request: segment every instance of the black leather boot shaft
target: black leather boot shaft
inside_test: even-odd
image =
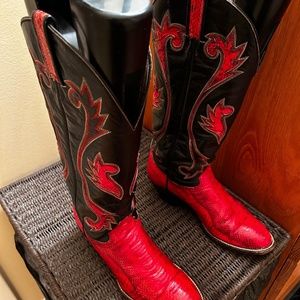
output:
[[[77,49],[78,49],[78,41],[76,32],[73,27],[73,23],[69,1],[70,0],[25,0],[25,3],[29,17],[37,9],[41,10],[50,14],[55,21],[55,26],[59,32],[63,35],[67,42]]]
[[[59,15],[64,16],[64,19],[70,23],[71,23],[71,12],[69,2],[68,0],[25,0],[25,4],[29,15],[31,15],[34,10],[40,9],[47,12],[52,15]]]
[[[267,46],[283,15],[290,2],[289,0],[272,1],[264,0],[246,1],[248,0],[236,0],[232,1],[236,6],[240,8],[243,13],[248,17],[254,25],[257,32],[258,41],[260,46],[261,58],[262,58],[267,48]]]
[[[156,0],[154,6],[153,38],[154,50],[155,85],[153,101],[153,119],[155,135],[154,159],[159,166],[168,176],[172,180],[180,184],[193,186],[198,184],[200,175],[208,164],[214,159],[216,152],[235,118],[241,105],[245,94],[252,78],[256,72],[269,41],[290,1],[283,0],[274,2],[264,1],[189,0],[170,1]]]
[[[78,33],[79,43],[84,56],[93,64],[97,71],[101,73],[111,87],[122,108],[126,113],[132,123],[136,122],[142,103],[138,103],[140,91],[139,87],[143,84],[150,34],[149,28],[151,27],[152,15],[152,7],[148,0],[141,1],[137,2],[129,0],[119,1],[121,6],[117,5],[119,2],[108,0],[70,0],[71,8],[73,16],[74,24]]]
[[[63,34],[57,30],[58,26],[55,21],[57,16],[52,17],[40,10],[33,11],[32,18],[27,17],[22,20],[22,27],[29,50],[33,59],[57,140],[64,167],[64,175],[72,197],[74,207],[81,221],[84,225],[85,232],[94,239],[105,241],[108,237],[107,233],[129,214],[135,214],[135,201],[134,196],[137,173],[137,162],[143,116],[144,104],[139,108],[139,115],[135,124],[131,124],[127,116],[121,108],[107,82],[81,54],[78,50],[68,43]],[[145,71],[139,102],[144,103],[147,89],[150,66],[145,62]]]

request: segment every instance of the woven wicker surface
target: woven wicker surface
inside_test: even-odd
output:
[[[71,214],[71,200],[61,173],[61,165],[57,163],[29,177],[2,189],[0,193],[0,202],[7,213],[19,239],[25,248],[27,259],[38,271],[42,283],[53,299],[123,299],[113,278],[108,270],[85,240],[77,228]],[[147,178],[145,168],[150,139],[145,133],[142,140],[139,177],[137,195],[139,213],[147,230],[156,242],[169,256],[176,264],[182,267],[195,281],[203,293],[206,299],[216,300],[223,299],[232,299],[245,290],[247,286],[258,277],[263,270],[277,258],[288,240],[287,233],[267,218],[254,210],[255,214],[266,223],[276,239],[276,248],[271,254],[264,256],[244,255],[226,248],[212,241],[204,232],[198,220],[188,208],[171,206],[161,199]]]

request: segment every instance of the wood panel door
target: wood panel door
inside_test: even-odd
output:
[[[218,154],[214,165],[218,178],[223,183],[248,201],[258,209],[278,223],[291,234],[292,240],[282,257],[272,279],[273,283],[263,292],[267,299],[274,299],[295,266],[300,255],[298,238],[300,231],[300,29],[300,0],[293,0],[274,36],[261,66],[250,86],[239,114]],[[289,265],[284,266],[285,272],[278,275],[285,262]],[[276,285],[274,281],[277,277]]]

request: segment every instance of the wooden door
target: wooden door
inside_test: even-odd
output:
[[[291,234],[292,239],[281,259],[273,275],[271,282],[263,295],[268,299],[274,299],[294,268],[300,256],[300,242],[299,238],[300,226],[300,0],[293,0],[286,13],[272,40],[263,62],[248,91],[241,110],[229,134],[219,152],[215,164],[215,169],[220,181],[247,200],[258,209],[278,223]]]

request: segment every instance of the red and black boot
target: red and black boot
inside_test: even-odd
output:
[[[164,254],[158,248],[145,231],[136,212],[135,203],[135,191],[138,169],[137,162],[146,93],[150,69],[147,59],[148,43],[152,17],[152,7],[148,4],[133,17],[134,12],[129,12],[130,22],[118,11],[110,12],[94,7],[92,1],[41,1],[27,0],[27,7],[32,16],[22,19],[22,28],[34,63],[56,137],[63,166],[64,176],[73,200],[74,214],[77,224],[89,242],[111,270],[124,294],[130,299],[139,300],[151,299],[179,300],[183,299],[190,300],[202,299],[201,294],[191,279]],[[113,45],[118,49],[111,57],[100,53]],[[132,44],[134,35],[138,39]],[[124,42],[124,48],[117,47]],[[101,27],[100,23],[107,26]]]
[[[284,0],[274,2],[257,0],[253,1],[199,0],[155,0],[154,7],[153,33],[155,84],[153,102],[153,116],[154,142],[149,156],[148,167],[149,177],[153,184],[168,194],[169,201],[178,198],[189,205],[197,214],[207,232],[215,239],[228,246],[246,252],[261,254],[269,253],[274,245],[274,239],[266,227],[257,219],[218,182],[210,166],[220,145],[234,120],[250,82],[260,64],[268,43],[282,16],[289,2]]]

